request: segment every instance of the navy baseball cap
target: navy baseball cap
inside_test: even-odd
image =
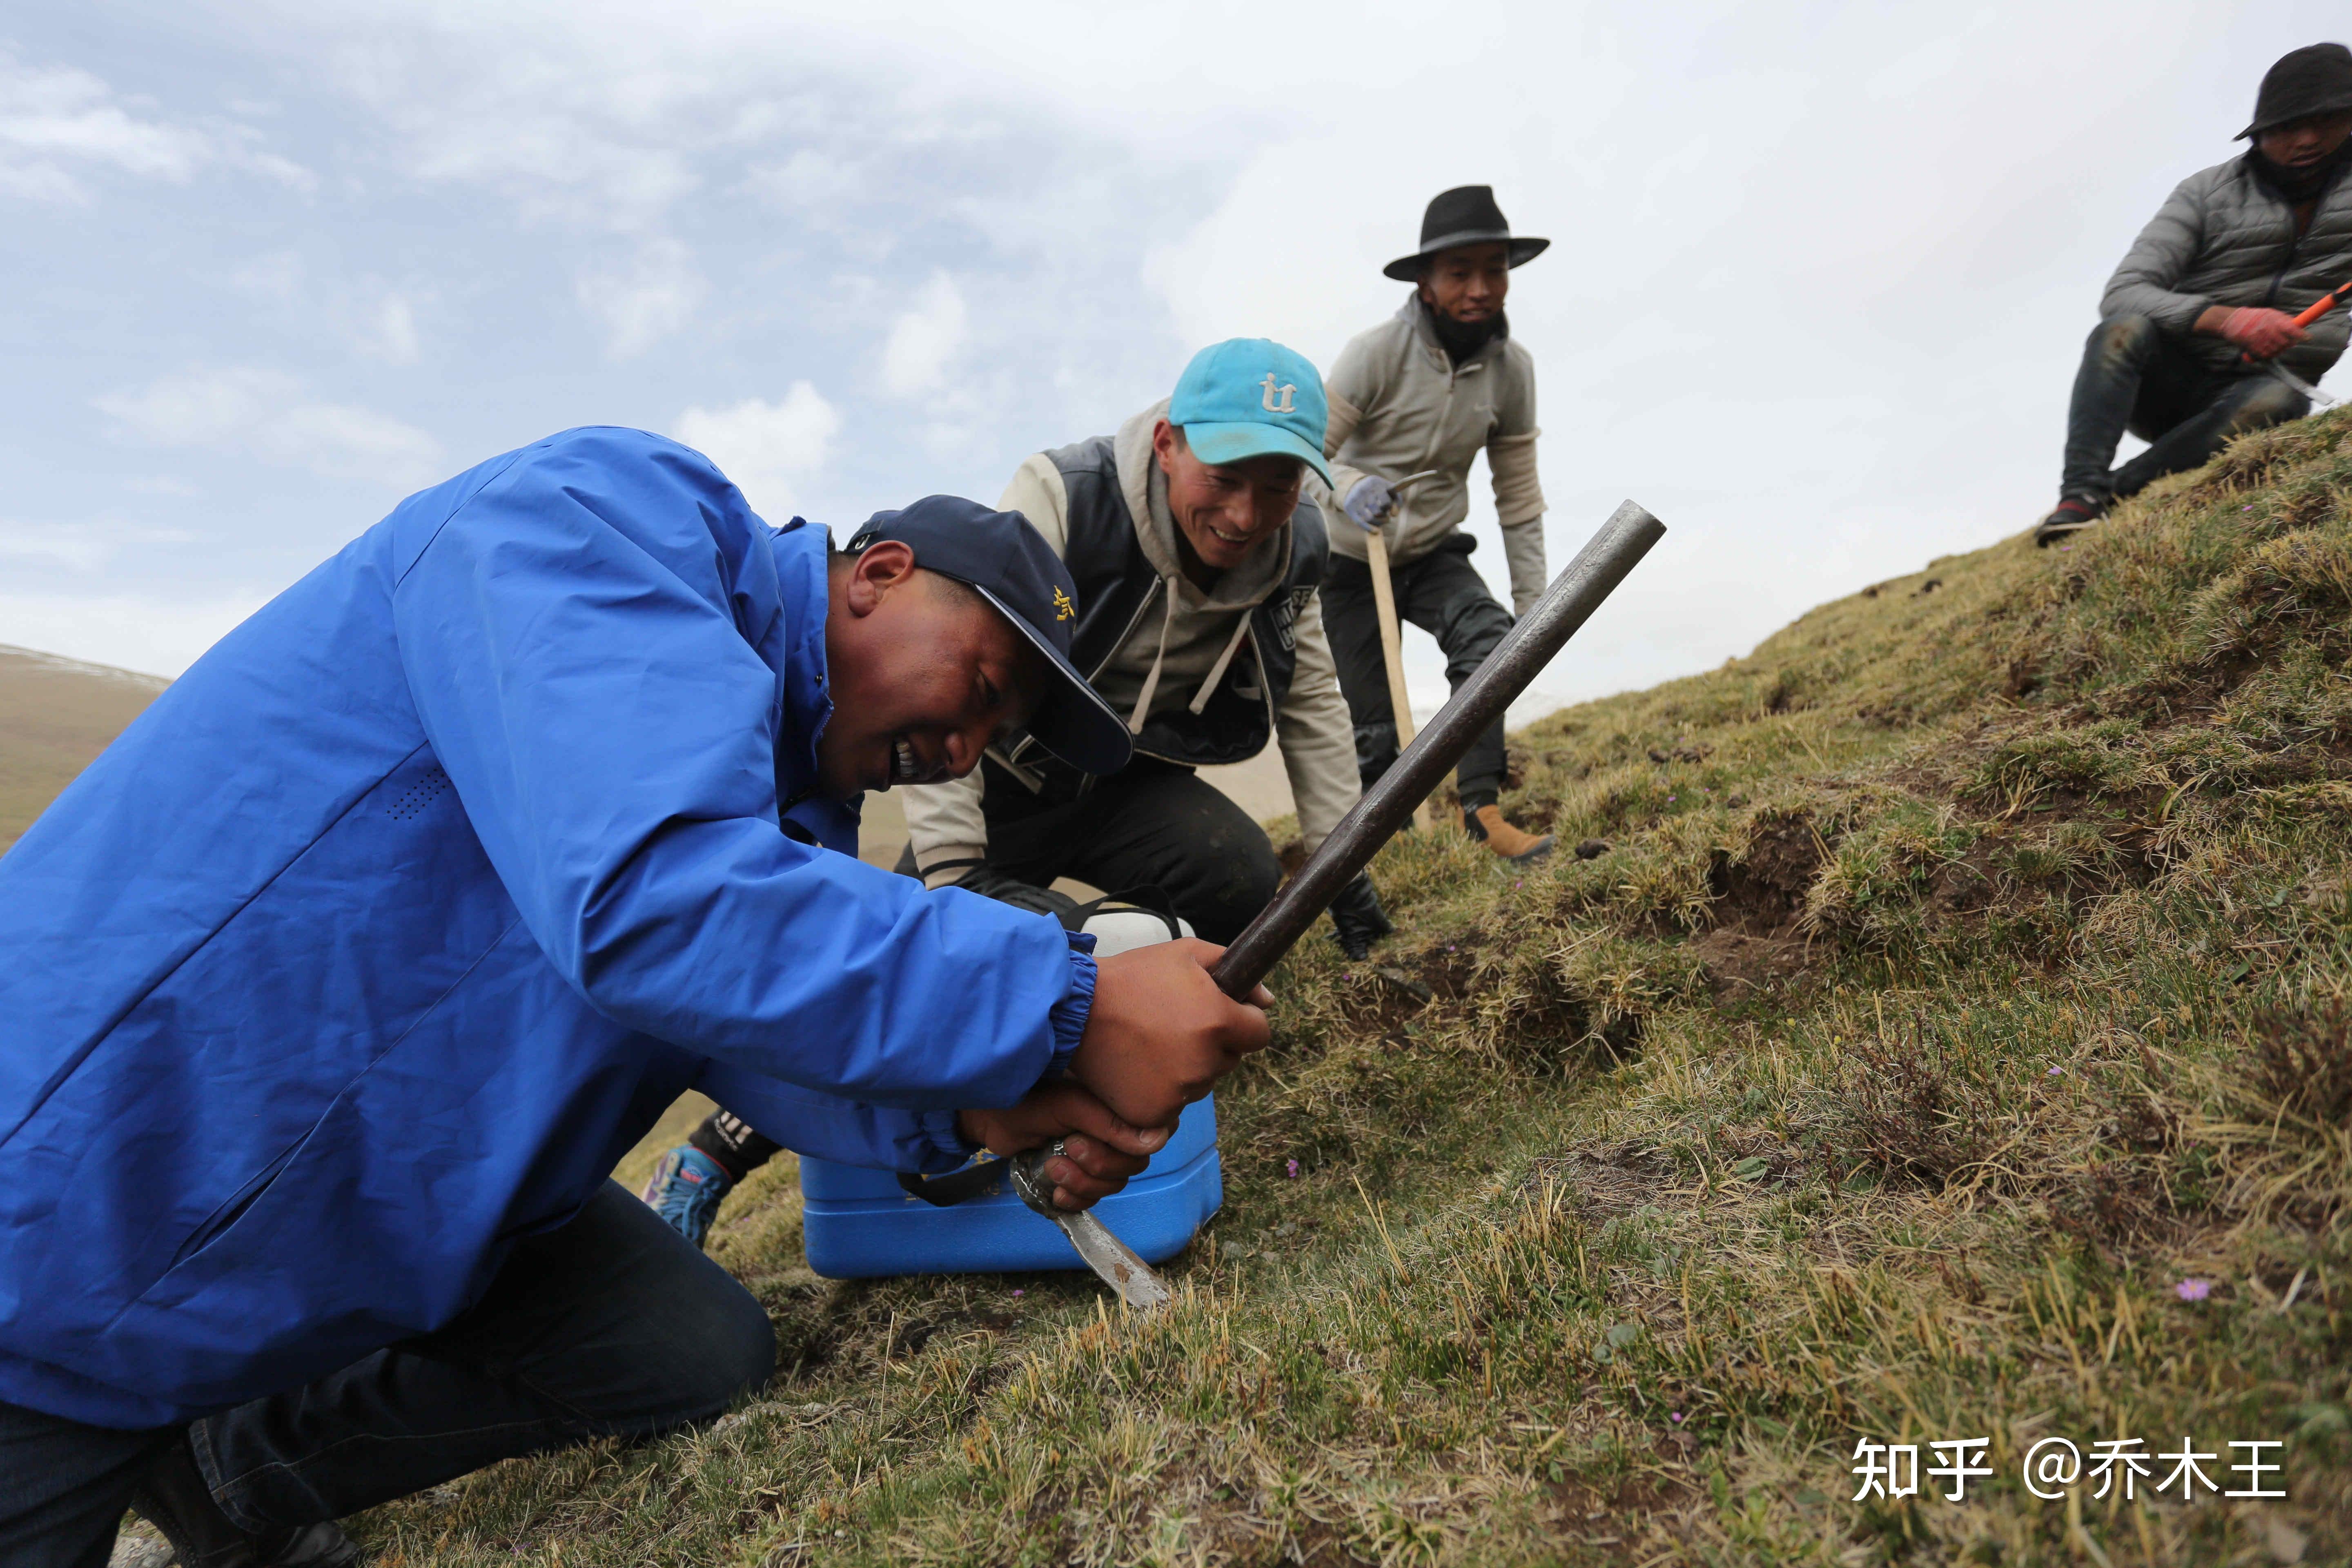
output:
[[[1177,384],[1166,417],[1183,430],[1188,447],[1204,464],[1223,465],[1267,455],[1291,457],[1311,468],[1328,486],[1333,481],[1322,450],[1327,430],[1327,398],[1319,373],[1305,356],[1268,339],[1234,339],[1201,350],[1187,365]]]
[[[1020,511],[997,511],[963,498],[934,494],[897,510],[877,512],[857,530],[846,547],[852,553],[885,539],[909,545],[919,567],[964,583],[982,595],[1045,657],[1054,676],[1027,724],[1030,736],[1061,761],[1091,775],[1115,773],[1129,761],[1132,742],[1127,725],[1070,662],[1070,647],[1077,614],[1075,584],[1066,565]]]

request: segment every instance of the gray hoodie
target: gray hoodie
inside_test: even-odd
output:
[[[1548,584],[1541,522],[1544,506],[1536,468],[1536,399],[1532,357],[1514,338],[1499,333],[1457,368],[1436,337],[1417,298],[1410,296],[1395,317],[1351,339],[1334,363],[1326,384],[1329,417],[1326,440],[1334,483],[1324,512],[1333,551],[1363,561],[1367,554],[1363,531],[1341,508],[1349,489],[1367,474],[1393,481],[1429,468],[1438,472],[1408,492],[1399,512],[1383,530],[1392,564],[1402,565],[1423,557],[1457,529],[1468,513],[1468,472],[1480,449],[1486,451],[1517,612],[1525,613]]]

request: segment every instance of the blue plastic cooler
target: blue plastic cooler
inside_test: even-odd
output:
[[[822,1276],[842,1279],[922,1274],[1082,1269],[1085,1266],[1057,1227],[1028,1209],[1007,1184],[995,1194],[942,1208],[903,1192],[894,1173],[803,1157],[801,1166],[806,1256],[811,1268]],[[1170,1142],[1123,1191],[1097,1204],[1092,1212],[1142,1259],[1157,1264],[1181,1250],[1223,1202],[1213,1098],[1186,1109]]]

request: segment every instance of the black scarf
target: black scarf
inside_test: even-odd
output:
[[[2263,185],[2291,205],[2315,201],[2324,195],[2352,158],[2352,138],[2348,138],[2333,153],[2311,164],[2297,169],[2273,162],[2257,148],[2247,153],[2250,170]]]
[[[1507,334],[1507,319],[1501,310],[1486,321],[1468,323],[1458,322],[1423,301],[1422,306],[1436,337],[1455,367],[1465,363],[1494,339]]]

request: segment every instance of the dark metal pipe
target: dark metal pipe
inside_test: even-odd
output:
[[[1226,950],[1212,973],[1223,992],[1236,998],[1246,997],[1436,786],[1475,741],[1528,686],[1665,531],[1664,524],[1630,500],[1617,510],[1401,756],[1365,794],[1300,869]]]

